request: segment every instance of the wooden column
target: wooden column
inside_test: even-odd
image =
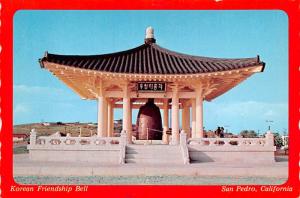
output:
[[[196,138],[196,100],[194,99],[192,99],[192,133],[191,131],[192,138]]]
[[[172,100],[172,144],[175,145],[179,144],[179,104],[178,89],[178,85],[176,85],[173,87]]]
[[[133,137],[132,132],[133,134],[132,129],[132,106],[133,106],[130,98],[129,100],[129,106],[130,104],[129,111],[129,122],[130,136],[130,141],[128,142],[132,143],[132,135]]]
[[[104,99],[103,96],[98,96],[98,117],[97,121],[98,123],[97,132],[97,136],[103,137],[103,125],[102,123],[104,122],[103,109],[103,103]]]
[[[182,129],[187,133],[187,137],[190,137],[190,110],[188,105],[186,101],[183,102],[182,115]]]
[[[169,108],[168,99],[164,99],[163,110],[163,138],[162,136],[163,143],[167,144],[168,142],[168,138],[166,133],[169,129]]]
[[[130,113],[131,109],[130,98],[128,84],[125,84],[123,88],[123,130],[126,131],[127,135],[127,141],[130,145],[132,142],[132,130],[131,111]]]
[[[97,136],[104,137],[105,129],[105,119],[106,115],[104,115],[105,101],[105,99],[103,93],[103,82],[101,81],[99,81],[98,94],[98,121]]]
[[[108,125],[107,127],[108,135],[106,136],[110,137],[113,137],[114,127],[114,112],[113,101],[111,100],[109,101],[108,102],[108,122],[107,120]]]
[[[203,100],[202,87],[200,86],[198,86],[196,92],[196,137],[198,138],[202,138],[203,136]]]
[[[103,118],[104,116],[103,123],[103,137],[107,137],[108,133],[108,116],[107,118],[108,112],[108,103],[107,98],[104,97],[103,106]]]

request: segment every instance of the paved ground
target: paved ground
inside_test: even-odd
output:
[[[225,185],[232,184],[230,185],[241,184],[255,184],[260,185],[283,184],[286,180],[286,178],[280,178],[258,177],[229,177],[189,176],[84,176],[55,177],[51,176],[17,176],[14,178],[17,183],[24,184],[83,184],[81,185],[90,184],[104,185],[111,184],[118,184],[127,185],[131,184],[140,185],[159,185],[163,184],[174,185]]]
[[[62,162],[34,162],[30,161],[27,154],[14,155],[14,175],[16,182],[30,184],[118,184],[189,184],[193,185],[198,184],[280,184],[286,181],[288,172],[287,163],[287,158],[284,156],[277,158],[277,162],[270,164],[242,164],[238,163],[234,164],[210,162],[185,165],[146,165],[129,164],[104,166],[94,163],[88,163],[80,162],[72,163]]]

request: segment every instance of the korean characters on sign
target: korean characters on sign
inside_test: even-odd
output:
[[[163,82],[138,82],[137,85],[137,91],[146,92],[165,92],[166,90],[166,84]]]

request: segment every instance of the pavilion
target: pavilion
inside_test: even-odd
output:
[[[46,69],[58,78],[63,82],[83,99],[98,100],[98,124],[97,135],[101,137],[112,137],[113,133],[114,108],[123,108],[123,130],[126,131],[128,144],[132,143],[132,109],[138,108],[145,103],[148,98],[154,98],[156,105],[163,109],[163,138],[165,141],[166,135],[166,131],[171,127],[171,144],[175,145],[179,143],[179,109],[182,109],[182,129],[187,132],[187,136],[191,138],[203,138],[203,100],[210,101],[228,91],[255,73],[264,71],[265,63],[260,60],[259,56],[251,58],[246,58],[230,59],[195,56],[179,53],[160,47],[156,42],[153,29],[149,26],[146,31],[146,36],[143,44],[135,48],[124,51],[107,54],[95,55],[65,55],[51,54],[46,52],[44,57],[39,60],[42,68]],[[171,109],[171,126],[168,127],[169,114],[169,109]]]

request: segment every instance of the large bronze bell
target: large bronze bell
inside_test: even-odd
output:
[[[162,121],[159,107],[155,105],[154,100],[155,99],[148,99],[147,103],[145,105],[141,106],[138,113],[137,122],[136,127],[137,125],[137,136],[136,138],[140,140],[161,140],[162,138]]]

